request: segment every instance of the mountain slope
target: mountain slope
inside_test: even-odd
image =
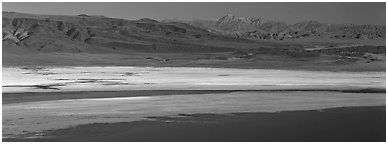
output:
[[[128,20],[98,16],[91,16],[83,14],[75,16],[41,15],[37,15],[7,12],[3,12],[3,37],[2,42],[3,66],[110,66],[114,65],[133,66],[175,66],[253,68],[288,69],[329,70],[385,70],[385,46],[378,46],[350,45],[345,41],[334,42],[330,41],[300,43],[302,42],[273,41],[280,36],[278,32],[287,32],[293,35],[300,35],[302,31],[309,31],[320,29],[326,32],[355,33],[353,32],[373,33],[373,27],[354,26],[349,28],[338,26],[325,27],[316,22],[301,23],[292,26],[279,22],[266,21],[249,18],[238,18],[231,16],[224,19],[220,22],[208,20],[208,21],[197,20],[191,23],[183,21],[158,21],[146,18],[138,20]],[[266,39],[270,36],[272,40]],[[201,24],[199,27],[194,24]]]
[[[5,47],[15,44],[18,46],[45,52],[56,52],[60,51],[69,52],[113,52],[120,49],[127,50],[149,52],[170,52],[189,51],[193,52],[210,51],[224,51],[229,48],[226,48],[206,45],[202,45],[203,41],[233,41],[231,42],[248,41],[225,36],[217,35],[206,30],[183,23],[178,23],[174,22],[166,23],[160,22],[150,19],[130,20],[116,19],[99,16],[90,16],[86,15],[72,16],[54,16],[46,15],[40,16],[25,14],[3,12],[3,39]]]
[[[238,17],[231,14],[221,17],[217,21],[213,21],[212,25],[208,22],[202,25],[200,20],[185,21],[195,26],[199,26],[208,30],[216,32],[220,34],[242,38],[253,39],[276,40],[299,39],[307,38],[328,39],[385,39],[385,33],[386,29],[385,26],[369,25],[360,25],[332,24],[323,24],[319,22],[315,21],[307,21],[301,22],[291,25],[283,22],[271,21],[264,20],[259,18],[247,17]]]

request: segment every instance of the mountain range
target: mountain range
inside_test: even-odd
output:
[[[95,15],[80,14],[75,16],[57,15],[39,15],[2,11],[2,26],[3,36],[2,40],[3,66],[49,66],[66,65],[70,66],[79,65],[118,65],[157,66],[189,66],[212,67],[264,68],[299,69],[331,69],[337,65],[341,65],[342,69],[355,69],[346,65],[350,64],[363,65],[378,62],[379,66],[367,69],[380,70],[385,68],[381,61],[385,58],[385,26],[329,24],[324,24],[314,21],[303,22],[291,25],[282,22],[270,21],[250,17],[246,18],[227,15],[217,20],[202,20],[198,19],[186,20],[168,20],[158,21],[146,18],[135,20],[128,20]]]
[[[229,14],[218,19],[214,20],[188,19],[190,20],[165,20],[168,21],[177,21],[187,23],[191,25],[203,28],[215,33],[237,37],[241,38],[252,39],[279,40],[309,38],[313,37],[319,39],[325,38],[334,39],[385,39],[385,33],[386,29],[385,26],[375,25],[364,25],[342,24],[324,24],[317,21],[305,21],[294,24],[288,24],[284,22],[276,21],[271,21],[258,18],[250,17],[239,17]]]
[[[107,51],[113,51],[116,49],[125,48],[126,50],[149,51],[177,51],[195,46],[203,39],[212,40],[242,41],[231,37],[218,35],[196,27],[183,23],[178,23],[172,22],[164,23],[154,20],[145,18],[138,20],[128,20],[108,18],[103,16],[90,16],[82,14],[77,16],[59,16],[43,15],[41,16],[26,14],[3,12],[3,46],[8,46],[14,44],[23,47],[27,47],[41,51],[58,51],[77,52],[86,51],[90,52],[98,50]],[[212,46],[201,45],[196,47],[196,51],[212,51]],[[180,47],[175,49],[174,47]]]

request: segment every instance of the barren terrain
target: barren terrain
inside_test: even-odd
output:
[[[210,29],[187,22],[173,21],[158,21],[151,19],[128,20],[83,14],[74,16],[52,15],[37,15],[3,11],[2,80],[2,134],[4,141],[155,141],[179,141],[179,134],[194,141],[192,136],[199,136],[210,131],[207,124],[213,124],[216,135],[203,140],[218,141],[226,140],[245,141],[264,140],[254,134],[263,132],[265,126],[274,126],[273,134],[284,128],[290,128],[288,133],[299,134],[295,140],[286,133],[281,138],[286,141],[299,140],[306,136],[318,136],[316,140],[338,140],[382,141],[382,120],[385,109],[380,108],[386,105],[386,65],[385,26],[351,25],[337,25],[331,26],[313,21],[309,21],[287,26],[283,31],[278,30],[283,24],[274,22],[258,23],[256,18],[237,18],[229,15],[220,19],[215,29]],[[252,133],[246,130],[247,135],[222,132],[227,131],[239,131],[254,126]],[[160,135],[161,130],[166,136],[148,140],[146,133],[150,136]],[[273,141],[277,136],[269,133],[266,140]],[[319,136],[330,132],[328,139]],[[340,134],[344,137],[335,139],[335,134]],[[269,115],[274,115],[271,120],[265,118]],[[315,134],[309,135],[313,126]],[[300,133],[292,132],[295,130],[305,130]],[[209,117],[218,121],[208,121]],[[164,132],[165,128],[172,131]],[[306,121],[305,125],[299,122]]]

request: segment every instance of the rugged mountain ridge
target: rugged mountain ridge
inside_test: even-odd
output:
[[[3,39],[2,37],[3,66],[110,66],[115,65],[130,66],[176,66],[248,68],[295,69],[322,69],[329,70],[340,65],[339,70],[358,70],[365,66],[367,70],[385,70],[385,47],[379,43],[385,40],[373,41],[371,46],[355,43],[340,42],[326,41],[317,43],[313,41],[304,42],[272,41],[276,35],[270,40],[263,38],[269,33],[290,30],[289,25],[279,22],[260,20],[249,18],[238,18],[230,16],[216,24],[217,21],[205,21],[199,20],[193,23],[174,21],[158,21],[146,18],[138,20],[127,20],[82,14],[74,16],[50,15],[38,15],[8,12],[3,12],[2,19]],[[323,30],[337,32],[341,29],[329,27],[325,29],[316,22],[300,23],[293,27],[298,33],[303,30],[308,31],[317,30],[317,26]],[[370,27],[361,27],[362,32],[369,33],[375,31],[367,31]],[[342,31],[351,33],[352,29],[343,28]],[[361,28],[355,27],[353,31],[357,31]],[[348,64],[361,66],[349,67]],[[376,41],[380,46],[375,45]]]
[[[203,41],[244,41],[244,40],[226,36],[215,34],[206,30],[183,23],[171,22],[161,22],[151,19],[127,20],[103,17],[104,16],[90,16],[83,14],[76,16],[59,16],[43,15],[39,16],[35,15],[6,12],[3,11],[3,23],[2,27],[3,33],[3,47],[10,47],[14,46],[23,47],[40,51],[48,51],[83,52],[113,52],[118,49],[120,49],[149,52],[157,52],[198,51],[211,51],[215,49],[220,50],[227,48],[219,48],[215,46],[203,45]]]
[[[294,24],[288,24],[283,22],[263,20],[263,19],[251,17],[238,17],[231,14],[227,15],[222,17],[217,20],[212,22],[206,21],[206,24],[201,24],[205,22],[195,19],[185,21],[186,23],[203,28],[215,33],[242,38],[251,39],[274,40],[301,39],[305,38],[326,39],[385,39],[386,26],[370,25],[364,25],[342,24],[324,24],[317,21],[307,21],[301,22]]]

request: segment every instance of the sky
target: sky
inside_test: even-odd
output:
[[[122,3],[113,2],[109,3],[107,2],[79,3],[73,2],[61,3],[57,2],[47,3],[37,2],[33,3],[17,2],[3,2],[2,7],[3,11],[7,11],[27,13],[38,14],[65,15],[76,15],[80,14],[97,15],[103,15],[109,17],[127,19],[131,20],[145,18],[150,18],[158,20],[169,19],[188,19],[192,18],[205,19],[212,19],[219,18],[227,14],[232,14],[236,16],[262,18],[268,20],[282,21],[291,24],[308,20],[316,20],[323,23],[332,24],[362,24],[385,25],[386,20],[386,4],[383,2],[378,3],[358,2],[343,2],[339,3],[331,2],[309,2],[305,3],[297,2],[278,2],[272,3],[266,2],[215,2],[217,3],[201,2],[192,3],[184,2],[177,3],[167,2],[160,3],[154,2],[136,3],[132,2]]]

